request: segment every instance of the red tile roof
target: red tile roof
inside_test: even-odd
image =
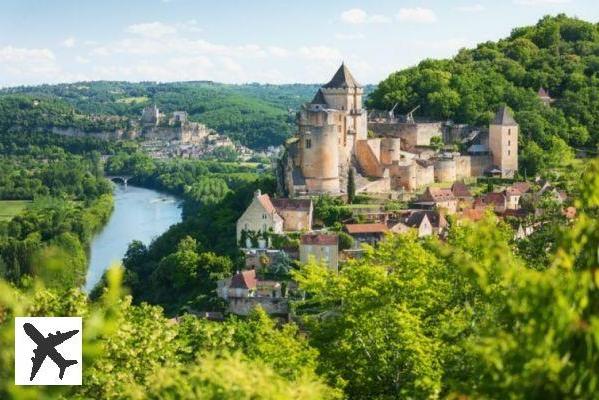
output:
[[[451,191],[455,197],[472,197],[472,195],[468,187],[462,182],[456,182],[451,186]]]
[[[264,194],[257,196],[257,198],[261,204],[269,214],[271,214],[275,212],[275,208],[272,203],[268,194]]]
[[[301,244],[310,245],[338,245],[338,236],[331,234],[306,234],[301,236]]]
[[[421,200],[428,201],[439,202],[444,201],[455,200],[454,194],[450,188],[441,188],[427,187],[427,188],[421,198]]]
[[[382,223],[371,223],[369,224],[345,224],[345,228],[349,234],[375,233],[383,233],[388,231],[388,227]]]
[[[312,200],[308,199],[298,199],[280,198],[270,200],[272,204],[277,210],[305,211],[309,211],[312,204]]]
[[[526,193],[530,191],[531,185],[527,182],[514,182],[510,187],[510,188],[517,190],[522,194]]]
[[[490,192],[481,197],[477,198],[474,203],[474,208],[484,208],[487,206],[492,205],[496,207],[500,207],[505,206],[506,200],[505,195],[502,193],[494,192]]]
[[[232,277],[230,286],[231,288],[250,289],[255,289],[257,281],[256,276],[256,270],[245,270],[247,271],[242,271],[236,274]]]

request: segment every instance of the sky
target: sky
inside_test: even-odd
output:
[[[0,87],[90,80],[167,81],[208,80],[229,83],[318,83],[327,81],[343,60],[360,83],[377,83],[394,71],[414,65],[426,58],[443,58],[453,56],[461,47],[473,47],[478,43],[507,36],[514,27],[535,24],[543,15],[563,13],[593,22],[599,21],[598,0],[369,0],[294,0],[101,0],[0,0]]]

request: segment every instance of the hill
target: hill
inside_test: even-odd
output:
[[[380,83],[369,99],[369,107],[387,109],[398,103],[398,112],[406,112],[417,105],[421,105],[417,115],[438,119],[450,119],[462,123],[486,125],[499,105],[506,104],[512,108],[521,127],[521,167],[531,173],[570,154],[568,146],[596,148],[599,143],[599,25],[562,15],[544,17],[535,25],[514,29],[509,37],[498,41],[479,44],[475,49],[462,49],[453,59],[421,61],[417,66],[393,73]],[[542,87],[547,89],[554,100],[550,107],[543,106],[536,92]]]

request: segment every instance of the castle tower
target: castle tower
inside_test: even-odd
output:
[[[366,112],[362,108],[363,87],[357,82],[345,64],[342,64],[329,82],[322,86],[321,90],[324,98],[329,107],[344,112],[348,117],[342,130],[344,134],[354,134],[357,140],[366,139],[367,135]],[[346,143],[348,139],[344,137]]]
[[[497,112],[489,127],[489,148],[492,154],[492,163],[501,170],[501,176],[504,178],[512,178],[518,169],[518,139],[519,127],[512,115],[510,110],[505,106],[501,106]]]

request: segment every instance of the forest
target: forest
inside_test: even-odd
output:
[[[112,189],[109,182],[104,178],[99,149],[106,151],[109,145],[90,138],[83,139],[41,134],[0,134],[0,202],[20,200],[27,204],[24,210],[8,220],[0,220],[0,277],[16,283],[26,276],[34,276],[41,279],[47,286],[65,289],[81,286],[87,270],[88,248],[92,235],[106,223],[112,211]]]
[[[389,109],[397,103],[399,112],[406,112],[419,105],[416,116],[486,126],[499,105],[506,104],[511,107],[520,126],[521,170],[533,174],[572,156],[570,147],[591,149],[596,152],[599,145],[599,25],[566,16],[562,14],[555,17],[546,16],[533,26],[515,28],[509,37],[498,41],[481,43],[474,49],[462,49],[453,59],[439,60],[426,59],[414,67],[395,72],[381,82],[369,98],[369,107]],[[544,106],[536,94],[540,88],[546,89],[554,100],[550,107]]]

